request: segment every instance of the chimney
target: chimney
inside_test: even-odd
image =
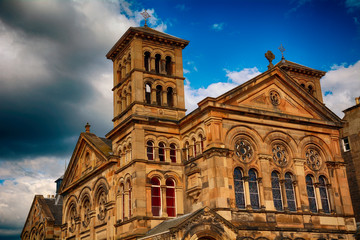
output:
[[[91,125],[90,126],[88,122],[85,126],[86,133],[90,133],[90,129]]]
[[[357,97],[356,99],[355,97],[356,105],[360,104],[360,97]]]

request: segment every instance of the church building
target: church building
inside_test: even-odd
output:
[[[198,103],[198,108],[186,115],[185,102],[182,51],[190,42],[158,31],[146,26],[140,27],[130,27],[105,56],[113,62],[113,129],[103,138],[91,133],[90,125],[86,124],[86,131],[81,133],[62,182],[60,192],[63,198],[61,233],[61,239],[132,239],[153,240],[157,239],[210,240],[337,239],[354,239],[356,227],[347,178],[346,169],[339,145],[339,131],[342,126],[341,119],[323,104],[320,80],[326,73],[283,59],[275,65],[271,65],[272,53],[266,53],[270,63],[267,71],[216,98],[208,97]]]

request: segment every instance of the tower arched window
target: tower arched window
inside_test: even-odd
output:
[[[254,169],[250,169],[249,172],[249,183],[250,201],[251,207],[254,209],[258,209],[260,208],[259,199],[258,184],[257,180],[257,175]]]
[[[122,218],[124,221],[125,217],[125,188],[124,184],[121,184],[120,187],[121,191],[121,195],[122,203],[121,201],[122,207]]]
[[[151,141],[147,141],[147,159],[150,160],[154,160],[154,143]]]
[[[144,55],[144,65],[145,71],[150,71],[150,52],[145,52]]]
[[[244,185],[243,176],[242,172],[240,168],[235,168],[234,173],[234,183],[235,197],[236,207],[239,208],[244,209],[245,207],[245,202]]]
[[[163,86],[160,85],[156,86],[156,99],[157,105],[161,106],[162,102],[162,87]]]
[[[192,140],[193,143],[192,148],[193,153],[192,156],[195,157],[197,156],[197,149],[196,140],[194,137]]]
[[[160,216],[161,210],[161,195],[160,182],[158,178],[154,177],[151,180],[151,200],[152,212],[153,216]]]
[[[167,103],[169,107],[173,107],[174,106],[173,97],[173,88],[169,87],[167,89]]]
[[[161,56],[160,54],[156,54],[155,57],[155,69],[156,73],[160,73],[160,66]]]
[[[162,141],[161,143],[160,141],[158,151],[159,156],[159,160],[161,161],[165,161],[165,145]]]
[[[176,206],[175,199],[176,201],[175,194],[175,183],[173,179],[168,178],[166,181],[166,199],[167,213],[169,217],[175,217],[176,215],[176,209],[175,204]]]
[[[130,180],[127,181],[128,195],[128,203],[129,205],[128,209],[129,213],[129,219],[132,214],[132,188]]]
[[[172,75],[172,71],[171,58],[172,57],[168,56],[166,58],[166,62],[165,66],[167,75]]]
[[[296,201],[294,191],[293,181],[293,177],[292,174],[288,173],[286,173],[285,176],[285,186],[287,202],[288,207],[289,211],[296,211]]]
[[[327,182],[325,177],[324,176],[320,176],[319,179],[319,188],[321,200],[322,206],[322,210],[323,208],[324,213],[330,213],[330,207],[328,197],[328,193],[326,184]]]
[[[176,161],[176,145],[172,143],[171,145],[170,143],[170,158],[171,162],[175,163]]]
[[[314,90],[313,91],[313,87],[314,86],[310,85],[308,87],[308,92],[311,94],[313,94]]]
[[[311,175],[307,175],[306,178],[306,182],[307,192],[309,204],[310,211],[314,213],[317,213],[317,206],[315,194],[315,190],[313,182],[313,177]]]
[[[275,171],[274,170],[271,174],[271,179],[272,189],[273,199],[274,205],[276,210],[281,211],[283,210],[283,205],[282,201],[281,188],[279,178],[279,174]]]
[[[152,84],[146,83],[145,88],[145,100],[147,104],[151,104],[151,85]]]
[[[203,153],[204,149],[204,140],[202,135],[200,133],[199,137],[200,141],[200,152]]]

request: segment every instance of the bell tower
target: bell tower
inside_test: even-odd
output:
[[[113,116],[114,128],[132,115],[144,118],[154,118],[172,120],[178,120],[185,116],[184,87],[184,83],[182,57],[182,50],[188,45],[189,41],[185,40],[160,32],[149,27],[146,25],[142,27],[130,27],[126,32],[105,56],[113,61]]]

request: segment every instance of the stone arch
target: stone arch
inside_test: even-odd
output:
[[[267,152],[271,152],[271,147],[274,142],[278,141],[283,143],[288,148],[289,152],[292,156],[292,158],[296,157],[298,155],[298,151],[297,144],[294,138],[288,134],[282,131],[276,130],[269,132],[265,135],[264,140],[265,145],[266,149]]]
[[[170,178],[174,180],[175,182],[176,187],[180,187],[184,185],[183,184],[181,178],[177,173],[172,171],[169,171],[164,174],[164,181],[163,181],[165,185],[165,183],[166,179]]]
[[[221,226],[217,226],[221,224],[214,224],[203,222],[201,223],[195,224],[188,229],[184,234],[182,240],[188,239],[191,240],[198,240],[203,239],[203,240],[207,238],[213,240],[213,239],[218,240],[226,240],[231,239]],[[208,226],[211,225],[211,228]]]
[[[147,174],[147,180],[148,184],[153,177],[157,177],[159,180],[162,186],[164,182],[165,184],[164,177],[163,173],[158,170],[153,170],[151,171]]]
[[[164,54],[164,58],[168,57],[168,56],[172,58],[174,61],[175,57],[175,56],[172,52],[168,51],[164,51],[163,54]]]
[[[89,198],[90,204],[92,203],[91,192],[92,191],[90,187],[89,186],[85,186],[80,192],[79,196],[78,201],[79,204],[83,204],[82,203],[85,199],[87,197]]]
[[[76,195],[74,194],[72,194],[66,201],[64,205],[63,205],[65,209],[72,203],[70,202],[73,202],[78,203],[78,199]]]
[[[107,195],[108,193],[110,188],[108,183],[105,177],[101,177],[94,183],[93,190],[93,199],[95,199],[97,198],[99,193],[103,190],[104,190]]]
[[[153,48],[152,55],[154,56],[158,54],[161,55],[161,59],[164,59],[165,54],[163,50],[159,48],[155,48],[154,50]]]
[[[236,140],[238,136],[243,135],[248,137],[253,143],[255,148],[258,149],[262,147],[262,139],[258,132],[254,129],[250,127],[243,125],[236,125],[229,129],[225,136],[225,145],[230,149],[234,150],[234,145]]]

